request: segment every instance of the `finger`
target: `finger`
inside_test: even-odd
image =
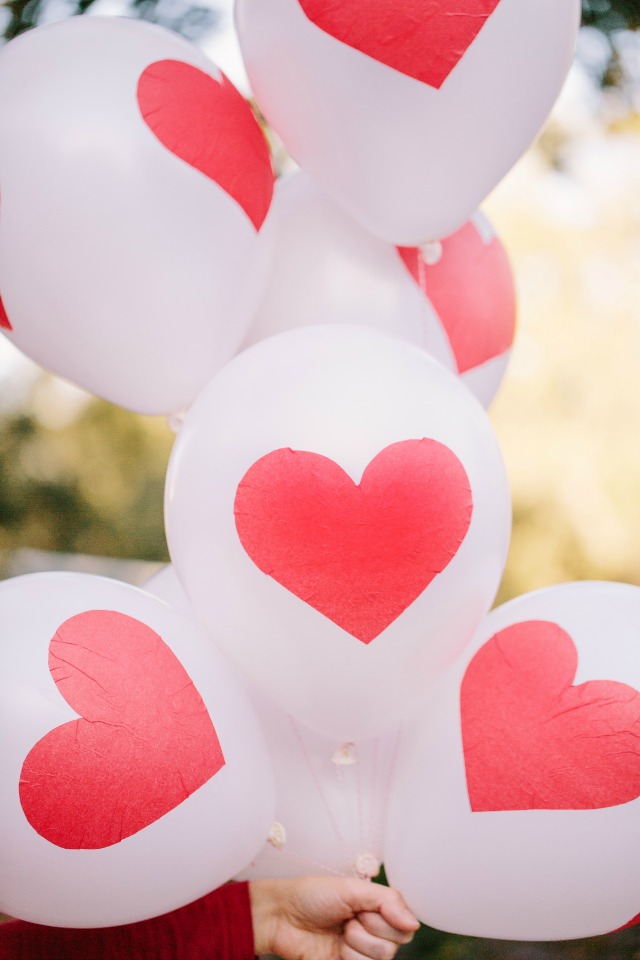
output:
[[[370,884],[374,886],[378,886],[382,891],[380,904],[378,910],[384,919],[395,928],[400,930],[414,933],[419,928],[420,924],[414,913],[410,909],[401,895],[397,890],[376,884]]]
[[[362,912],[378,912],[392,926],[399,930],[415,932],[419,926],[419,922],[411,911],[398,891],[383,885],[362,880],[344,878],[343,894],[356,915]]]
[[[371,960],[371,958],[366,954],[361,953],[343,942],[340,951],[340,960]]]
[[[414,931],[401,930],[389,924],[379,913],[373,912],[362,912],[357,915],[357,919],[367,932],[377,937],[391,941],[400,945],[409,943],[413,939]]]
[[[373,960],[393,960],[399,944],[388,939],[375,936],[366,930],[359,920],[355,918],[345,924],[343,937],[345,944],[361,956]]]
[[[365,956],[347,945],[343,942],[341,946],[339,957],[340,957],[340,960],[369,960]]]

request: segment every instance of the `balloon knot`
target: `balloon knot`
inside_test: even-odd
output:
[[[271,844],[274,848],[279,849],[285,846],[286,842],[286,832],[284,826],[279,821],[273,821],[268,838],[268,843]]]
[[[419,245],[419,250],[426,265],[431,266],[435,265],[441,260],[443,253],[443,248],[442,243],[438,240],[431,240],[423,243]]]
[[[167,417],[167,423],[172,432],[177,434],[180,430],[184,422],[186,411],[178,411],[171,414]]]
[[[332,757],[332,762],[338,766],[347,766],[357,763],[356,747],[354,743],[350,742],[345,742],[337,747]]]
[[[357,856],[353,864],[354,871],[357,876],[364,879],[371,879],[375,877],[379,874],[381,867],[381,862],[375,855],[368,853],[363,853]]]

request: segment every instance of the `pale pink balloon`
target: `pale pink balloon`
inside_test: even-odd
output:
[[[274,816],[274,779],[266,745],[250,701],[222,654],[193,620],[156,597],[120,581],[79,573],[42,573],[13,578],[0,584],[0,608],[4,632],[0,691],[1,760],[0,829],[3,863],[0,879],[0,911],[40,924],[68,927],[99,927],[135,922],[187,904],[227,881],[246,866],[261,848]]]
[[[408,710],[416,706],[489,609],[502,574],[510,534],[511,508],[507,481],[497,440],[484,410],[457,378],[423,351],[396,338],[347,324],[307,327],[270,337],[242,352],[211,381],[188,412],[174,446],[167,476],[165,513],[168,544],[176,572],[195,611],[236,665],[285,711],[320,734],[340,741],[368,739],[395,725]]]
[[[625,583],[585,582],[554,586],[519,597],[491,611],[468,647],[402,733],[385,842],[385,863],[390,883],[398,887],[424,923],[458,934],[514,940],[562,940],[606,934],[639,917],[640,868],[632,839],[640,823],[640,661],[637,654],[640,625],[640,588]]]
[[[449,0],[431,4],[400,0],[345,0],[328,4],[324,0],[237,0],[236,25],[251,87],[261,109],[297,163],[318,181],[331,197],[371,232],[394,244],[412,245],[447,236],[464,224],[537,136],[557,98],[570,65],[581,13],[580,0]]]
[[[45,368],[116,404],[144,413],[170,414],[186,408],[211,376],[237,351],[253,314],[266,275],[272,240],[269,212],[274,180],[266,141],[248,103],[208,58],[180,36],[150,23],[118,17],[73,17],[32,30],[5,45],[0,55],[0,169],[2,201],[0,241],[0,327],[16,346]]]
[[[479,210],[463,227],[430,251],[435,262],[428,263],[419,247],[398,248],[372,235],[332,200],[305,171],[296,171],[281,179],[276,186],[273,214],[276,221],[276,241],[269,275],[254,319],[244,342],[246,346],[286,329],[332,323],[352,323],[393,335],[422,348],[458,375],[486,407],[495,396],[507,369],[515,332],[516,302],[513,276],[506,251],[486,217]]]

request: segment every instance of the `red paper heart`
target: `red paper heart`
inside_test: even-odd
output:
[[[510,263],[502,245],[495,236],[486,243],[471,221],[458,231],[442,241],[442,258],[435,264],[427,266],[418,247],[398,247],[398,252],[413,278],[433,306],[444,328],[454,354],[458,370],[461,374],[503,353],[511,347],[515,333],[516,307],[515,291]]]
[[[22,808],[32,827],[49,842],[67,849],[97,849],[113,845],[147,827],[179,805],[218,772],[225,763],[219,741],[205,705],[184,668],[158,634],[142,622],[116,611],[92,610],[75,616],[63,623],[49,645],[49,669],[61,695],[83,718],[57,727],[40,740],[29,753],[23,765],[19,789]]]
[[[4,328],[9,330],[13,329],[6,312],[2,298],[0,296],[0,328]]]
[[[439,89],[463,56],[501,0],[376,0],[297,0],[309,20],[332,37],[390,67],[430,86]]]
[[[188,63],[172,60],[162,60],[150,64],[139,78],[137,93],[139,108],[148,127],[169,151],[217,183],[240,205],[258,231],[269,210],[273,194],[274,178],[266,139],[248,103],[222,73],[220,81]]]
[[[461,686],[461,721],[467,783],[472,811],[552,809],[597,809],[626,803],[640,796],[640,694],[630,686],[614,681],[600,680],[571,686],[577,667],[577,652],[571,637],[555,623],[531,620],[507,627],[491,638],[472,659]]]
[[[255,564],[289,591],[365,644],[374,639],[408,607],[453,558],[467,532],[472,514],[471,490],[464,467],[450,449],[433,439],[401,441],[386,448],[369,463],[358,486],[334,461],[314,453],[282,449],[271,452],[253,464],[239,484],[235,500],[235,522],[242,545]]]

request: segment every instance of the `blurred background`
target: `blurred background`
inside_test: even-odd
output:
[[[640,328],[640,0],[583,0],[583,18],[574,65],[545,132],[483,205],[511,257],[519,300],[518,330],[510,367],[490,413],[502,446],[512,488],[514,519],[512,545],[498,601],[541,587],[575,579],[605,579],[640,584]],[[164,418],[142,417],[99,400],[37,368],[0,336],[0,576],[52,566],[50,552],[56,553],[58,570],[83,556],[84,569],[91,569],[91,557],[99,557],[100,570],[142,582],[153,567],[167,560],[162,506],[165,470],[174,435]],[[6,41],[39,23],[77,14],[138,16],[164,24],[199,44],[246,94],[250,94],[232,29],[231,0],[194,3],[184,0],[8,0],[0,6],[0,28]],[[444,958],[640,957],[640,934],[636,930],[566,945],[503,944],[449,936],[424,928],[412,949],[414,955]]]

